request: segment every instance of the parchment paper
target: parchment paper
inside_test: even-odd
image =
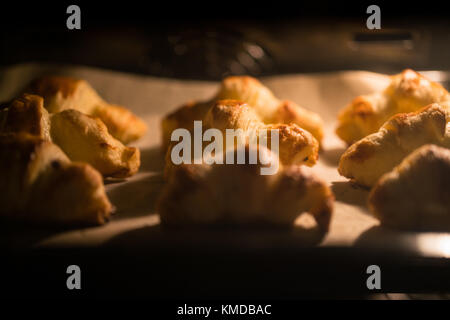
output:
[[[218,83],[211,82],[185,81],[134,75],[79,66],[65,66],[26,64],[0,70],[0,101],[10,99],[35,77],[46,74],[59,74],[73,76],[85,79],[109,102],[126,106],[145,120],[150,128],[147,135],[135,144],[141,149],[142,165],[138,174],[124,182],[107,183],[107,194],[117,210],[113,218],[106,226],[64,231],[50,231],[32,228],[4,230],[0,240],[10,246],[100,246],[116,238],[127,241],[127,235],[140,230],[138,237],[134,237],[133,243],[151,241],[155,238],[146,238],[146,229],[156,227],[160,222],[155,210],[155,203],[163,183],[161,172],[163,168],[163,157],[159,148],[161,139],[160,121],[163,116],[187,101],[209,99],[217,91]],[[402,233],[378,227],[378,221],[371,215],[366,206],[368,191],[353,186],[337,173],[337,164],[345,146],[334,133],[335,124],[338,111],[356,96],[382,89],[388,84],[388,78],[384,75],[361,71],[314,74],[278,76],[259,79],[266,85],[280,98],[289,99],[320,114],[326,125],[325,139],[318,164],[311,169],[328,182],[336,197],[335,208],[330,231],[317,245],[324,246],[363,246],[383,248],[401,243],[417,251],[446,256],[450,257],[449,234],[432,234]]]

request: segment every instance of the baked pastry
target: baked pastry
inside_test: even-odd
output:
[[[163,118],[161,123],[162,135],[162,146],[165,151],[170,147],[171,143],[171,136],[173,131],[180,128],[183,128],[193,132],[194,126],[194,121],[202,121],[208,111],[211,107],[213,102],[202,102],[198,103],[194,102],[189,102],[179,108],[173,112],[169,114]]]
[[[375,132],[392,116],[398,113],[406,113],[416,111],[423,107],[433,103],[440,103],[450,100],[450,94],[439,84],[431,81],[413,70],[408,69],[400,73],[391,77],[391,82],[389,86],[381,92],[360,96],[356,98],[346,107],[339,114],[336,132],[339,137],[349,144],[359,140],[368,135]]]
[[[84,80],[67,77],[48,76],[36,80],[31,83],[25,92],[43,96],[46,109],[51,113],[57,113],[69,109],[75,109],[87,115],[100,118],[106,126],[111,135],[125,144],[137,140],[145,134],[147,127],[145,123],[130,111],[126,108],[105,102],[89,84]]]
[[[266,145],[269,149],[271,145],[270,138],[272,130],[278,130],[279,138],[279,155],[281,163],[285,165],[294,165],[304,164],[310,166],[314,165],[318,158],[318,152],[319,146],[317,140],[307,131],[294,124],[287,125],[285,124],[264,124],[254,109],[247,104],[236,100],[218,100],[205,116],[204,122],[206,127],[220,129],[225,138],[227,129],[242,129],[242,136],[241,138],[244,143],[249,143],[252,135],[259,136],[261,130],[267,130],[263,137],[267,136]]]
[[[106,177],[125,178],[136,173],[140,165],[140,154],[138,148],[127,147],[110,135],[106,127],[101,120],[86,115],[74,109],[69,109],[56,113],[51,114],[43,107],[44,103],[41,96],[24,94],[23,96],[12,101],[7,108],[0,110],[0,133],[13,132],[11,133],[25,132],[55,143],[74,161],[82,161],[90,164]]]
[[[280,100],[275,97],[271,91],[255,78],[244,76],[233,76],[224,79],[220,89],[215,100],[222,99],[234,99],[243,101],[254,107],[256,112],[266,124],[275,123],[287,124],[294,123],[300,127],[310,132],[320,143],[323,137],[323,122],[319,115],[311,111],[307,110],[288,100]]]
[[[413,152],[391,171],[382,176],[371,192],[369,198],[369,205],[372,211],[384,226],[411,230],[434,231],[450,231],[450,150],[433,145],[425,145]]]
[[[301,128],[310,132],[320,143],[323,137],[323,123],[319,115],[315,113],[302,108],[293,102],[285,100],[278,100],[268,88],[264,86],[256,79],[246,76],[234,76],[223,79],[219,92],[210,100],[203,102],[189,102],[165,117],[162,122],[162,127],[163,147],[168,148],[170,141],[172,131],[178,128],[185,128],[192,131],[194,120],[203,120],[206,114],[216,101],[229,99],[238,100],[246,103],[253,108],[262,121],[267,124],[288,124],[292,123],[296,124]]]
[[[278,130],[278,145],[275,146],[281,163],[285,165],[302,165],[313,166],[316,162],[318,158],[318,152],[319,146],[317,140],[307,131],[302,129],[294,124],[264,124],[256,113],[254,109],[247,104],[236,100],[219,100],[209,110],[205,116],[203,124],[205,130],[212,128],[217,129],[222,133],[223,139],[222,143],[224,152],[227,148],[234,148],[248,144],[260,144],[265,143],[264,146],[270,149],[273,148],[271,139],[273,130]],[[179,142],[172,142],[166,153],[165,162],[164,175],[167,179],[169,172],[175,165],[172,161],[172,150]],[[233,145],[227,145],[227,130],[234,130]],[[194,164],[194,144],[191,143],[190,158],[190,162]],[[202,153],[206,153],[206,151],[210,142],[202,141]]]
[[[279,167],[277,173],[273,175],[261,175],[261,170],[264,166],[259,162],[255,164],[182,164],[173,168],[170,172],[167,182],[163,189],[157,204],[162,224],[168,226],[203,225],[223,224],[244,225],[262,224],[284,226],[291,226],[299,215],[308,211],[315,219],[319,228],[324,231],[328,230],[333,208],[333,197],[332,193],[325,183],[310,173],[306,172],[299,166]],[[270,164],[278,161],[278,157],[265,148],[266,154]],[[246,159],[253,150],[255,145],[247,145],[245,149]]]
[[[350,146],[341,157],[338,170],[340,174],[348,178],[352,179],[359,184],[366,186],[373,186],[382,175],[390,171],[403,160],[406,156],[419,147],[426,144],[433,144],[444,147],[450,148],[450,119],[448,107],[443,104],[433,104],[416,112],[399,114],[393,117],[382,126],[379,131],[364,138]]]
[[[105,193],[102,176],[93,168],[89,165],[84,163],[72,163],[59,147],[47,140],[24,133],[16,134],[0,134],[0,218],[10,220],[30,223],[64,225],[62,226],[97,225],[105,223],[112,211],[112,207]]]

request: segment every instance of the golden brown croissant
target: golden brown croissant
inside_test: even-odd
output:
[[[413,152],[391,171],[382,176],[371,192],[369,199],[369,205],[371,209],[383,225],[396,228],[429,231],[443,230],[450,231],[450,150],[432,145],[425,145]]]
[[[349,144],[361,139],[366,136],[377,131],[390,117],[398,113],[414,112],[423,107],[433,103],[439,103],[450,100],[450,94],[439,84],[431,81],[412,70],[408,69],[400,73],[391,77],[391,83],[384,91],[358,97],[353,100],[351,104],[346,107],[339,113],[338,120],[338,126],[336,130],[337,135],[343,140]]]
[[[194,121],[202,121],[205,116],[210,108],[211,108],[212,104],[208,102],[203,103],[199,103],[189,102],[163,118],[161,123],[162,135],[162,139],[163,149],[167,150],[171,144],[171,136],[173,131],[179,128],[183,128],[188,130],[192,133],[194,126]]]
[[[0,134],[0,217],[4,219],[32,223],[52,224],[69,226],[80,225],[97,225],[105,223],[112,211],[112,207],[105,193],[102,176],[88,164],[80,163],[71,163],[65,154],[54,144],[41,138],[24,133],[12,134]]]
[[[54,142],[74,161],[83,161],[89,163],[107,177],[124,178],[136,173],[140,165],[140,154],[138,148],[127,147],[110,135],[106,127],[101,120],[90,117],[74,109],[68,109],[51,115],[43,106],[43,100],[40,96],[24,94],[21,98],[13,100],[7,108],[2,110],[0,118],[4,118],[3,125],[0,121],[0,132],[26,132]]]
[[[60,77],[52,76],[50,77],[44,77],[33,81],[27,89],[26,92],[42,96],[45,102],[45,108],[51,113],[57,113],[69,109],[74,109],[88,115],[100,118],[107,127],[110,134],[125,144],[137,140],[145,134],[147,127],[145,123],[130,111],[123,107],[109,104],[103,100],[91,86],[86,81],[67,77]]]
[[[383,174],[390,171],[403,160],[406,156],[419,147],[426,144],[434,144],[448,148],[450,148],[450,130],[448,109],[445,105],[433,104],[416,112],[396,115],[384,124],[377,133],[372,134],[351,145],[341,157],[338,170],[340,174],[355,181],[361,185],[370,186],[374,185]]]
[[[319,228],[327,232],[330,222],[333,205],[333,195],[327,185],[313,175],[302,170],[300,166],[280,167],[275,175],[261,175],[261,169],[264,165],[259,164],[183,164],[173,168],[170,172],[168,182],[164,187],[158,202],[157,208],[161,218],[162,224],[176,226],[190,225],[227,224],[239,224],[248,225],[253,224],[292,225],[294,221],[301,213],[308,212],[314,217]],[[271,161],[278,161],[277,157],[265,148]],[[257,146],[245,146],[246,159],[251,149]]]
[[[247,104],[234,100],[218,100],[215,104],[208,112],[204,120],[206,127],[216,128],[222,131],[224,138],[226,133],[226,129],[242,129],[244,136],[243,140],[248,143],[250,134],[260,135],[261,130],[265,130],[268,138],[266,145],[269,149],[271,145],[270,138],[272,130],[278,130],[279,136],[279,154],[281,163],[285,165],[292,165],[305,164],[311,166],[316,163],[318,156],[318,150],[319,146],[317,140],[307,131],[302,129],[294,124],[287,125],[283,124],[275,124],[267,125],[262,122],[254,109]]]
[[[214,100],[225,99],[231,99],[240,100],[247,103],[253,107],[264,123],[268,124],[275,123],[289,124],[293,123],[308,131],[321,143],[323,136],[323,122],[319,115],[311,111],[307,110],[288,100],[280,100],[275,97],[272,92],[259,81],[254,78],[246,76],[233,76],[224,79],[217,95]]]
[[[197,103],[191,102],[181,107],[165,117],[162,122],[162,129],[163,145],[166,149],[170,143],[170,139],[172,131],[178,128],[185,128],[192,131],[194,120],[203,120],[206,114],[216,101],[229,99],[243,101],[253,108],[262,121],[267,124],[277,124],[275,123],[288,124],[293,123],[310,132],[320,143],[323,137],[323,124],[320,116],[297,105],[294,102],[278,100],[268,88],[264,86],[256,79],[246,76],[232,76],[224,79],[218,93],[211,100]]]

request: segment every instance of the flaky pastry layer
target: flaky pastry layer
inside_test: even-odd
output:
[[[0,111],[4,120],[0,125],[0,133],[13,133],[24,132],[38,136],[43,139],[54,142],[74,161],[81,161],[89,163],[106,177],[125,178],[137,173],[140,164],[140,154],[137,148],[125,146],[109,134],[108,130],[101,120],[86,115],[74,109],[67,109],[60,112],[49,114],[44,107],[44,102],[41,96],[25,94],[10,103],[8,107]]]
[[[43,96],[46,109],[51,113],[56,113],[70,109],[74,109],[91,116],[100,118],[107,127],[111,135],[125,144],[136,140],[143,136],[147,130],[147,126],[145,122],[124,107],[106,103],[91,86],[87,81],[70,77],[52,76],[47,76],[33,81],[28,87],[25,92]]]
[[[336,133],[341,139],[350,144],[363,138],[368,135],[378,131],[381,126],[392,116],[399,113],[407,113],[416,111],[423,107],[433,103],[442,103],[450,100],[450,95],[440,84],[433,82],[413,70],[408,69],[400,73],[391,77],[391,82],[389,86],[381,92],[360,96],[356,98],[346,107],[339,113]]]
[[[377,133],[374,133],[360,140],[349,147],[341,157],[338,169],[339,173],[344,176],[353,180],[359,184],[366,186],[373,186],[383,174],[390,171],[397,165],[408,155],[420,146],[427,144],[433,144],[444,147],[450,148],[450,119],[447,105],[433,104],[416,112],[410,113],[399,114],[393,117],[383,125]]]
[[[0,217],[4,219],[29,223],[60,225],[66,226],[97,225],[105,223],[111,214],[112,207],[106,195],[102,177],[96,170],[86,163],[71,162],[58,146],[49,141],[42,138],[24,133],[11,133],[9,134],[0,134],[0,204]]]
[[[324,231],[328,230],[332,212],[334,196],[325,183],[314,175],[306,172],[299,166],[280,167],[277,173],[273,175],[261,175],[262,163],[256,164],[183,164],[175,167],[169,173],[168,181],[162,191],[157,207],[163,225],[175,226],[198,225],[225,224],[247,225],[260,224],[291,226],[299,215],[308,211],[315,219],[319,228]],[[279,161],[276,156],[267,151],[273,161]],[[246,158],[251,149],[255,146],[246,146]]]
[[[296,124],[301,128],[308,131],[321,143],[323,136],[323,123],[319,115],[303,108],[291,101],[277,99],[269,89],[256,79],[248,76],[232,76],[224,79],[217,94],[208,101],[187,103],[165,117],[162,122],[162,130],[163,144],[164,148],[169,148],[171,133],[178,128],[185,128],[192,131],[194,120],[203,120],[210,108],[219,100],[237,100],[248,104],[265,124]]]
[[[435,231],[450,231],[450,149],[439,147],[435,145],[425,145],[416,150],[408,156],[397,166],[391,171],[383,175],[374,187],[369,196],[369,205],[371,210],[384,226],[410,230]]]

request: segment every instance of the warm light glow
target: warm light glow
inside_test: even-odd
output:
[[[450,258],[450,234],[424,234],[418,236],[417,241],[417,245],[418,249],[426,255],[430,255],[440,257]]]
[[[448,74],[446,72],[438,71],[422,71],[420,73],[429,79],[436,82],[445,82],[449,80]]]

